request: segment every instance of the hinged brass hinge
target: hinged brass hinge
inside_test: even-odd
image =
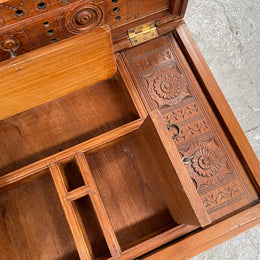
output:
[[[132,45],[133,46],[137,45],[152,39],[157,37],[159,36],[156,25],[155,26],[155,21],[154,21],[142,25],[132,29],[128,30],[128,33],[129,39]]]

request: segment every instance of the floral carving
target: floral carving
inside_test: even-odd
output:
[[[191,138],[195,138],[200,136],[202,135],[209,134],[211,130],[211,129],[206,119],[204,118],[203,118],[191,123],[189,123],[186,125],[182,125],[180,128],[180,134],[175,140],[177,146],[185,142],[189,142]]]
[[[217,174],[220,168],[220,164],[218,160],[218,157],[215,152],[210,149],[209,149],[202,145],[200,145],[200,148],[196,151],[194,156],[191,161],[191,165],[194,170],[198,175],[206,177],[209,177],[214,175]]]
[[[177,77],[173,76],[175,75],[168,74],[164,74],[159,76],[154,80],[154,89],[157,94],[162,98],[166,99],[170,99],[174,98],[178,96],[181,90],[181,84]]]
[[[161,52],[153,53],[146,57],[141,57],[141,58],[136,60],[135,64],[139,72],[142,72],[151,68],[162,65],[170,61],[171,61],[171,63],[173,58],[171,53],[168,48],[163,47],[161,50]]]
[[[185,106],[181,107],[169,112],[166,114],[164,114],[164,118],[169,122],[181,122],[199,115],[202,112],[198,107],[197,103],[192,103]]]
[[[2,17],[0,17],[0,28],[4,26],[5,24],[5,19]]]
[[[210,192],[202,196],[203,203],[210,214],[217,210],[219,207],[220,209],[222,204],[228,203],[232,200],[235,202],[241,199],[243,199],[243,192],[238,182],[234,180],[234,182],[229,183],[226,185]]]
[[[191,95],[188,90],[188,84],[182,73],[181,74],[178,70],[175,65],[172,69],[161,69],[154,73],[150,76],[144,76],[149,84],[148,89],[150,93],[151,98],[155,101],[159,108],[165,106],[172,106],[179,103],[187,97]]]
[[[199,192],[206,189],[211,186],[218,183],[223,182],[224,179],[234,175],[233,171],[229,167],[227,163],[227,159],[220,146],[217,145],[214,138],[211,137],[205,141],[194,143],[184,150],[180,151],[183,157],[191,158],[190,162],[186,166],[188,171],[191,177],[195,180],[197,184],[197,188]]]

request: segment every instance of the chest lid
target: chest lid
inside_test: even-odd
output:
[[[38,0],[34,1],[30,0],[0,0],[0,61],[6,60],[15,55],[19,55],[44,46],[72,37],[72,36],[91,31],[98,27],[108,25],[111,31],[116,50],[131,46],[123,41],[122,44],[122,39],[128,38],[127,30],[150,22],[154,22],[160,33],[160,27],[164,24],[169,24],[173,21],[181,19],[185,12],[188,0],[149,0],[83,0]]]

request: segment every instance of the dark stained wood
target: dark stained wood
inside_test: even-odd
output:
[[[211,223],[210,218],[203,206],[203,204],[197,192],[194,184],[189,176],[189,174],[182,161],[181,158],[168,130],[164,126],[164,122],[158,110],[157,111],[151,112],[148,118],[144,121],[140,131],[142,133],[144,142],[143,144],[147,152],[151,157],[150,161],[156,162],[155,178],[160,183],[163,194],[173,218],[177,223],[182,224],[198,226],[205,226]]]
[[[123,84],[119,76],[115,77],[79,91],[14,116],[0,121],[0,149],[1,153],[0,162],[0,175],[12,171],[77,144],[127,123],[138,118],[137,113]]]
[[[174,0],[176,1],[171,1],[170,8],[170,12],[174,14],[179,14],[179,16],[183,17],[185,13],[187,7],[188,1],[189,0]]]
[[[174,30],[175,26],[177,26],[180,21],[180,17],[172,14],[167,11],[162,11],[147,17],[145,17],[129,24],[124,25],[117,28],[112,29],[111,32],[113,43],[115,53],[116,52],[131,48],[132,46],[130,41],[129,41],[127,32],[129,28],[134,28],[143,24],[147,23],[151,21],[156,21],[156,25],[159,35],[161,36],[168,33],[173,30]]]
[[[236,148],[237,153],[243,162],[244,167],[248,168],[248,173],[255,185],[259,192],[260,182],[260,164],[240,125],[239,124],[226,100],[217,83],[206,62],[188,29],[184,21],[180,25],[176,27],[176,32],[175,34],[184,54],[187,59],[203,90],[207,97],[214,106],[215,108],[215,112],[221,122],[226,134],[234,147]]]
[[[28,1],[24,2],[20,5],[21,0],[10,0],[6,3],[0,5],[0,27],[1,29],[0,42],[3,47],[0,48],[0,60],[5,60],[10,58],[9,49],[13,49],[16,54],[20,55],[38,48],[58,42],[64,39],[68,39],[76,34],[80,34],[85,32],[89,33],[98,27],[109,25],[111,30],[116,29],[123,30],[120,28],[130,23],[135,23],[149,16],[149,19],[155,19],[160,22],[159,13],[169,14],[177,19],[182,18],[186,8],[187,0],[162,0],[158,1],[154,0],[147,1],[143,0],[125,1],[127,0],[114,1],[110,0],[98,1],[91,0],[86,2],[81,0],[77,0],[65,3],[60,0],[53,0],[38,2]]]
[[[26,184],[0,193],[0,210],[1,214],[0,225],[0,245],[1,259],[9,260],[14,259],[79,259],[78,254],[62,209],[50,174],[45,170],[41,176]]]
[[[214,105],[209,103],[183,55],[176,41],[171,33],[167,35],[121,53],[128,71],[148,111],[160,110],[164,120],[165,127],[170,124],[173,124],[169,130],[172,134],[173,138],[181,157],[187,160],[186,167],[190,175],[195,184],[204,206],[213,221],[231,214],[235,211],[254,204],[259,200],[259,196],[251,182],[244,167],[241,163],[226,134],[223,130],[222,126],[214,110]],[[179,135],[175,137],[179,130]]]

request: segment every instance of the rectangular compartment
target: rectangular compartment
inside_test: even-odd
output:
[[[63,178],[65,183],[66,189],[67,191],[71,191],[75,189],[79,188],[85,185],[84,181],[78,166],[74,158],[71,160],[67,161],[60,164],[59,163],[59,167],[62,173]]]
[[[47,170],[40,172],[39,176],[27,183],[0,192],[0,238],[1,242],[0,245],[1,259],[68,259],[79,259],[78,253],[63,211],[51,176],[49,172]]]
[[[171,139],[168,131],[160,127],[161,121],[160,115],[156,111],[147,118],[138,130],[120,138],[104,148],[100,148],[95,152],[86,152],[86,157],[101,197],[115,233],[122,250],[128,249],[152,237],[178,226],[178,224],[188,224],[197,226],[209,224],[208,218],[207,214],[200,209],[201,204],[198,195],[194,194],[195,187],[190,179],[187,179],[188,174],[180,164],[181,160],[178,154],[173,165],[174,154],[164,147]],[[176,149],[170,143],[169,148]]]
[[[20,168],[82,142],[137,119],[139,116],[135,108],[125,85],[119,74],[116,76],[89,87],[83,89],[55,100],[0,121],[0,151],[1,155],[0,160],[0,176]]]
[[[107,259],[111,257],[109,250],[107,245],[101,228],[91,200],[89,196],[86,196],[79,199],[73,201],[73,207],[75,207],[77,212],[78,212],[78,217],[83,225],[81,227],[85,229],[88,241],[89,241],[92,249],[93,255],[93,259]]]

